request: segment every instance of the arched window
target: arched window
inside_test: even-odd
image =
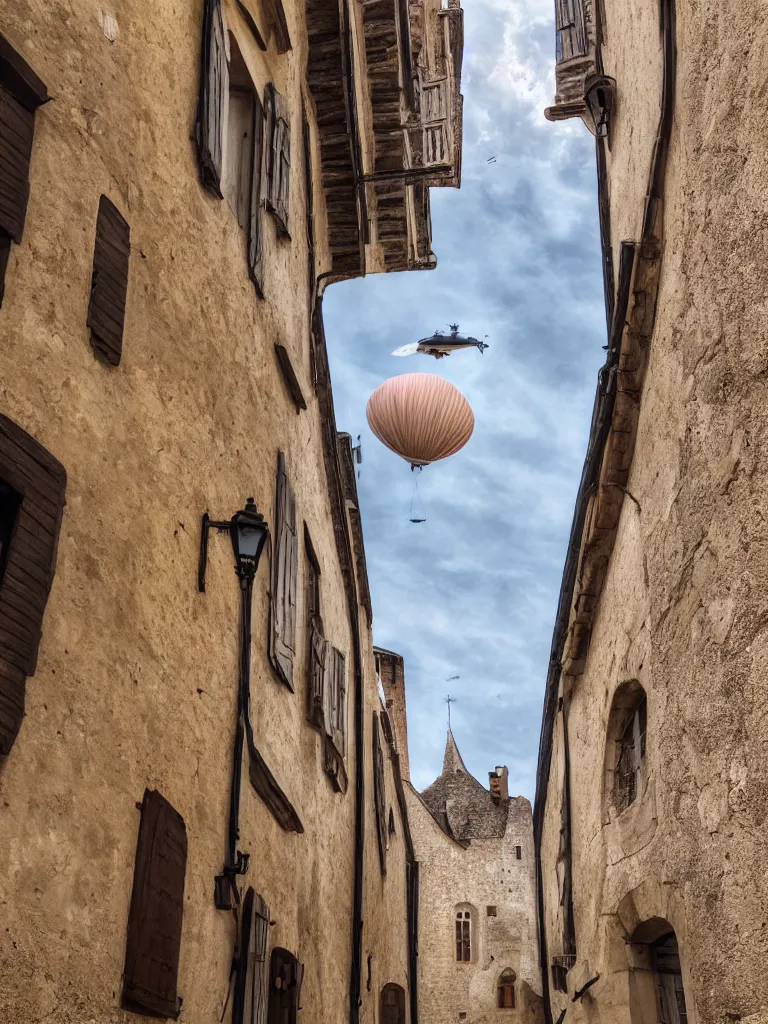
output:
[[[382,990],[380,998],[380,1011],[379,1016],[380,1024],[405,1024],[406,1019],[405,1002],[405,990],[399,985],[390,982]]]
[[[455,919],[456,961],[462,963],[472,963],[473,953],[472,945],[473,941],[473,921],[472,908],[464,903],[456,908]]]
[[[497,985],[497,1006],[501,1009],[514,1009],[516,1004],[515,995],[515,991],[516,973],[511,969],[507,969],[502,972],[499,978]]]
[[[606,755],[607,787],[606,795],[617,812],[621,813],[635,801],[640,793],[646,755],[647,704],[645,691],[637,681],[623,683],[616,691],[610,715]]]

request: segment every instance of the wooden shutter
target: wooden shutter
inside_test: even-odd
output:
[[[331,737],[338,753],[343,757],[346,752],[346,663],[345,654],[333,647],[332,657],[333,667],[333,707],[331,723]]]
[[[0,305],[3,297],[5,271],[9,255],[11,240],[21,243],[29,195],[29,177],[36,108],[49,100],[46,87],[1,33],[0,36]]]
[[[204,7],[201,64],[201,82],[196,131],[202,185],[218,197],[222,198],[221,183],[223,159],[223,132],[225,108],[229,93],[229,74],[226,50],[225,30],[221,4],[221,0],[205,0]]]
[[[175,1019],[179,1015],[180,1001],[177,996],[177,981],[182,923],[187,844],[185,825],[181,815],[156,791],[145,790],[142,804],[129,921],[121,1005],[126,1009],[152,1016]]]
[[[0,414],[0,478],[8,485],[0,495],[5,515],[13,521],[10,543],[2,553],[2,571],[0,577],[0,755],[7,755],[12,748],[24,715],[26,677],[34,674],[45,608],[54,573],[59,530],[65,501],[66,473],[58,461],[21,428]]]
[[[262,210],[262,185],[264,154],[264,136],[265,114],[264,107],[257,93],[253,95],[253,150],[251,176],[251,187],[248,236],[249,273],[260,299],[264,297],[264,260]]]
[[[266,1024],[267,996],[266,958],[269,926],[269,910],[262,897],[249,887],[244,898],[240,915],[240,932],[237,955],[235,984],[233,997],[232,1024]]]
[[[558,63],[576,57],[586,55],[588,49],[583,6],[583,0],[556,0],[556,26],[557,32],[556,59]]]
[[[270,661],[281,680],[294,692],[294,671],[296,624],[296,602],[298,567],[298,545],[295,498],[287,476],[285,456],[281,451],[278,458],[272,588],[270,613],[269,650]]]
[[[318,615],[314,615],[310,621],[309,630],[309,717],[313,724],[319,728],[324,729],[326,685],[326,665],[328,658],[328,644],[324,636],[322,618]]]
[[[303,976],[303,966],[290,951],[281,948],[277,948],[272,951],[270,965],[270,987],[268,1017],[268,1024],[296,1024],[298,1011],[300,1007],[300,999]]]
[[[290,113],[286,99],[271,85],[273,108],[271,129],[269,161],[271,170],[269,176],[268,207],[275,215],[279,231],[289,237],[290,169],[291,164],[290,143]]]
[[[308,265],[308,288],[310,317],[314,298],[316,279],[315,252],[314,205],[314,193],[310,128],[306,106],[306,101],[302,98],[302,146],[304,165],[305,213],[306,234],[308,251],[307,255]]]
[[[97,220],[90,298],[87,320],[91,333],[91,343],[95,351],[113,365],[120,364],[128,282],[130,251],[130,232],[129,225],[112,202],[103,194],[100,199]]]
[[[384,758],[381,740],[378,716],[375,711],[373,714],[372,739],[374,782],[374,800],[380,860],[382,874],[386,874],[386,824],[385,801],[384,768]]]

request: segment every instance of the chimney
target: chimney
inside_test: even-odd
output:
[[[380,648],[374,648],[374,652],[377,674],[383,690],[387,709],[394,731],[400,761],[401,775],[404,780],[410,781],[408,750],[406,703],[404,680],[404,661],[400,655]]]
[[[491,798],[495,805],[501,804],[509,799],[508,776],[508,768],[505,766],[497,766],[494,771],[489,772],[489,781]]]

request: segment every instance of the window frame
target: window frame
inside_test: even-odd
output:
[[[474,962],[475,928],[475,919],[473,910],[469,905],[461,904],[454,908],[454,933],[455,937],[454,950],[455,962],[461,964],[470,964]]]

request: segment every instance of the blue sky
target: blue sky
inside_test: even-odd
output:
[[[432,189],[433,247],[439,261],[436,271],[378,275],[330,287],[324,305],[338,427],[362,437],[363,455],[359,487],[373,604],[375,642],[405,656],[412,778],[417,788],[425,788],[441,770],[446,728],[446,693],[458,698],[452,709],[453,730],[468,769],[487,785],[487,772],[498,763],[510,766],[510,792],[532,798],[544,682],[567,539],[587,439],[597,371],[604,359],[605,327],[600,264],[593,139],[580,122],[548,124],[542,113],[554,96],[554,0],[465,0],[464,123],[463,177],[461,190]],[[417,486],[427,523],[409,523],[413,477],[407,464],[380,444],[368,429],[364,410],[371,391],[388,376],[413,371],[438,373],[455,383],[474,407],[475,435],[462,453],[423,470]],[[451,323],[491,344],[483,356],[471,349],[438,361],[419,355],[402,360],[389,356],[393,349]]]

